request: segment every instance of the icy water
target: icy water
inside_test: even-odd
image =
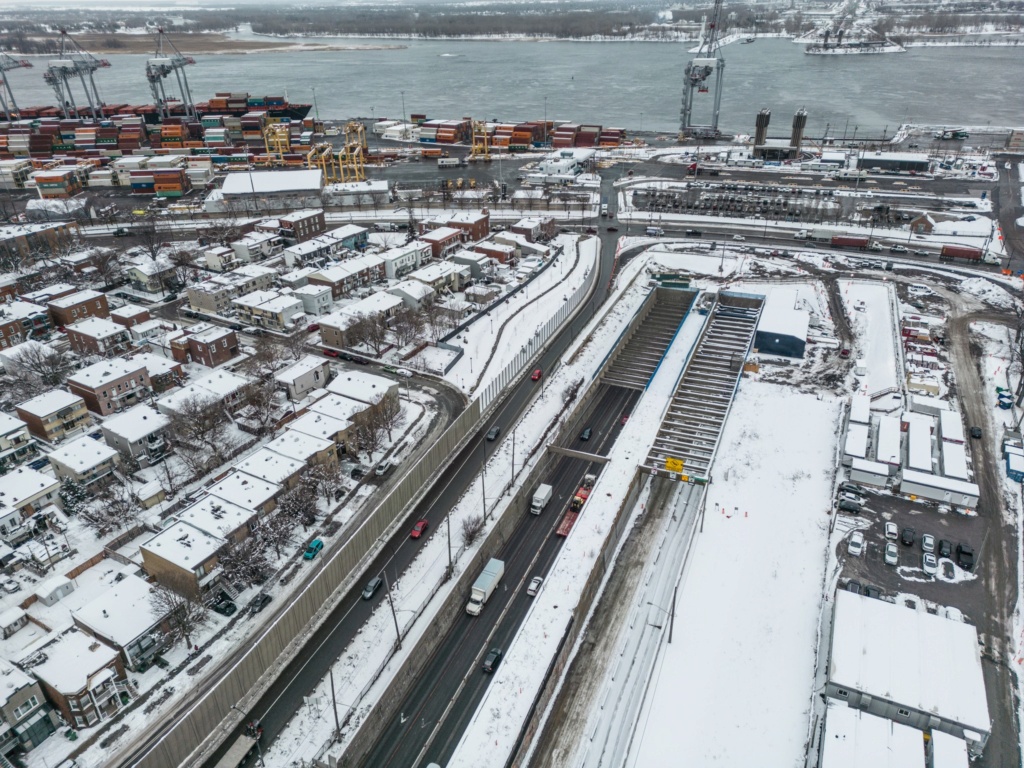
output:
[[[316,101],[321,118],[400,117],[405,113],[426,113],[429,117],[516,120],[538,119],[546,117],[632,129],[674,131],[678,126],[682,71],[689,56],[686,44],[381,40],[322,38],[314,42],[349,46],[402,45],[404,49],[200,55],[187,72],[195,99],[203,100],[222,90],[248,91],[256,95],[286,94],[294,102]],[[724,130],[752,133],[755,114],[763,106],[773,110],[772,134],[787,135],[794,110],[804,106],[809,113],[808,134],[820,136],[828,124],[830,135],[878,133],[904,122],[979,125],[1022,125],[1020,82],[1024,71],[1024,49],[1011,47],[971,48],[944,47],[914,48],[903,54],[854,56],[809,56],[788,40],[762,39],[751,45],[731,44],[724,49],[726,64],[721,124]],[[144,75],[145,55],[107,55],[112,67],[95,73],[99,92],[106,102],[147,103],[151,98]],[[53,104],[54,97],[41,78],[46,58],[36,58],[36,68],[8,73],[20,105]],[[697,96],[710,106],[711,94]],[[187,38],[177,42],[187,53]]]

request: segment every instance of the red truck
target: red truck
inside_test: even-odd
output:
[[[980,261],[983,257],[983,252],[981,249],[967,246],[947,245],[943,245],[940,254],[940,259],[947,259],[960,258],[975,261]]]
[[[860,250],[866,250],[869,244],[869,238],[865,237],[842,235],[844,236],[832,236],[830,244],[832,248],[843,247],[856,248]]]

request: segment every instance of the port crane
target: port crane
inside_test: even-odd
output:
[[[78,77],[82,83],[86,101],[93,118],[99,120],[102,116],[102,103],[92,74],[99,68],[111,67],[109,61],[97,58],[84,50],[69,36],[65,29],[60,29],[60,45],[58,59],[50,60],[43,78],[53,89],[65,118],[72,118],[72,110],[78,116],[78,109],[72,92],[71,81]]]
[[[680,130],[679,138],[714,138],[720,135],[718,124],[721,102],[725,61],[721,51],[721,44],[719,39],[723,0],[715,0],[711,17],[702,30],[701,41],[694,57],[686,64],[683,91]],[[714,103],[710,125],[701,125],[693,123],[693,99],[695,93],[708,93],[713,85],[714,91]]]
[[[11,88],[6,73],[11,70],[19,68],[30,68],[34,65],[29,61],[15,59],[6,53],[0,52],[0,105],[7,119],[19,117],[19,111]]]
[[[170,108],[163,81],[173,73],[177,81],[180,94],[180,100],[187,118],[197,119],[197,114],[186,76],[185,67],[196,63],[195,59],[180,52],[166,34],[163,28],[158,29],[156,50],[153,58],[148,59],[146,66],[146,75],[157,108],[162,118],[170,117]]]

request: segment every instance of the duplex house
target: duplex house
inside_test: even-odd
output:
[[[120,456],[116,450],[103,442],[95,440],[88,436],[84,436],[66,443],[49,454],[49,458],[57,478],[63,480],[73,480],[85,486],[106,482],[120,462]]]
[[[42,337],[51,328],[50,315],[46,309],[30,302],[14,300],[0,305],[0,350],[13,347],[33,337]]]
[[[140,402],[152,394],[151,383],[146,366],[138,361],[118,358],[99,362],[80,370],[68,378],[67,383],[71,392],[83,398],[90,410],[103,416],[119,412]]]
[[[275,381],[287,391],[290,399],[296,401],[302,399],[312,391],[325,386],[330,379],[331,371],[329,361],[323,358],[312,355],[307,355],[275,374]]]
[[[106,295],[100,292],[90,289],[80,291],[52,300],[47,304],[54,326],[67,326],[80,320],[91,317],[109,318],[109,308]]]
[[[37,454],[36,444],[30,437],[28,425],[20,419],[5,413],[0,413],[0,475],[6,474],[9,470],[23,463]]]
[[[143,467],[151,466],[164,458],[169,448],[167,432],[170,421],[168,417],[149,404],[142,404],[105,420],[101,426],[101,431],[108,446],[119,453],[132,456]]]
[[[16,413],[27,425],[30,432],[35,436],[52,444],[57,442],[90,426],[93,421],[82,396],[63,390],[52,390],[15,406]]]
[[[220,577],[219,557],[226,543],[224,539],[210,534],[182,520],[178,520],[149,539],[140,546],[144,569],[152,578],[173,591],[196,598],[201,598],[214,588]]]
[[[27,752],[40,744],[56,731],[59,721],[56,714],[46,699],[38,681],[5,659],[0,659],[0,719],[3,724],[0,728],[0,754],[7,755],[19,748]]]
[[[85,356],[93,355],[110,356],[128,351],[132,345],[133,337],[129,329],[111,320],[97,317],[92,317],[77,322],[72,325],[68,325],[65,329],[71,349],[78,354]]]

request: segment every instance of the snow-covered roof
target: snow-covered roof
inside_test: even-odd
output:
[[[258,264],[244,264],[239,266],[227,273],[228,276],[240,276],[248,278],[256,278],[268,276],[276,276],[276,269]]]
[[[850,421],[862,424],[868,424],[870,420],[870,397],[862,394],[855,394],[851,396],[850,415]]]
[[[108,679],[107,675],[99,672],[110,666],[119,655],[118,651],[76,628],[72,628],[41,649],[38,645],[31,645],[30,656],[42,649],[45,661],[31,666],[31,672],[38,678],[62,693],[69,694],[97,686]]]
[[[949,410],[943,410],[939,412],[939,422],[942,440],[952,442],[963,443],[965,439],[962,420],[959,413]]]
[[[41,302],[46,303],[50,301],[50,297],[67,292],[77,292],[76,286],[69,283],[57,283],[36,290],[31,292],[22,294],[22,297],[25,301],[39,303]]]
[[[291,384],[299,378],[326,366],[329,368],[329,363],[325,358],[307,354],[286,368],[278,372],[274,376],[275,380],[283,384]]]
[[[902,473],[902,482],[926,486],[942,490],[946,490],[966,496],[978,497],[981,493],[977,484],[960,480],[917,471],[910,469],[904,469]]]
[[[443,261],[430,264],[412,272],[407,277],[429,283],[446,278],[452,274],[463,273],[468,270],[468,266],[464,265],[458,265],[452,262]]]
[[[43,417],[62,409],[80,404],[84,405],[82,398],[67,391],[55,389],[37,396],[16,406],[17,408],[34,415]]]
[[[928,412],[929,409],[938,411],[949,410],[949,403],[940,399],[923,395],[914,394],[910,396],[910,410],[913,412]]]
[[[148,404],[140,404],[120,414],[115,415],[105,420],[102,425],[103,431],[108,431],[131,442],[135,442],[166,428],[170,421],[168,417],[161,413],[154,407]]]
[[[884,415],[879,418],[878,429],[878,437],[876,443],[876,461],[886,464],[898,466],[901,462],[901,435],[900,420],[893,416]]]
[[[176,517],[209,534],[225,538],[252,519],[256,514],[253,508],[244,507],[217,496],[207,495],[197,502],[179,512]]]
[[[840,589],[836,592],[828,677],[831,683],[941,717],[981,733],[989,733],[991,728],[976,628],[968,624]]]
[[[94,290],[87,289],[49,301],[48,305],[54,308],[61,309],[70,308],[89,301],[101,298],[105,298],[104,294]]]
[[[30,302],[14,300],[13,302],[0,304],[0,318],[8,321],[17,320],[24,320],[46,314],[46,308]]]
[[[330,286],[315,284],[307,284],[293,289],[292,294],[294,296],[307,296],[314,297],[321,296],[325,294],[330,294],[331,290]]]
[[[0,435],[5,436],[28,428],[25,422],[7,413],[0,412]]]
[[[797,309],[798,292],[794,289],[788,288],[772,287],[767,293],[757,330],[764,333],[786,335],[802,340],[806,339],[809,323],[809,313],[803,309]]]
[[[117,451],[104,443],[87,436],[84,436],[64,444],[49,454],[50,460],[68,467],[78,473],[83,473],[108,461],[117,455]]]
[[[314,411],[309,411],[288,424],[288,431],[310,435],[322,439],[333,440],[336,435],[352,426],[352,421],[326,414],[319,413]]]
[[[287,458],[305,463],[318,453],[330,449],[334,444],[332,440],[313,436],[305,432],[293,430],[289,428],[281,435],[266,445],[266,449]]]
[[[397,295],[404,294],[415,300],[422,300],[428,297],[434,293],[433,289],[424,283],[417,280],[405,280],[387,289],[387,292]]]
[[[330,392],[342,395],[365,403],[374,404],[378,401],[392,389],[397,389],[398,385],[394,380],[367,372],[352,370],[344,370],[335,377],[325,388]]]
[[[245,195],[281,192],[319,192],[323,185],[322,172],[318,169],[313,170],[269,171],[251,171],[230,173],[225,179],[222,189],[223,195]]]
[[[868,426],[863,424],[857,424],[851,422],[848,426],[844,449],[845,455],[857,458],[866,458],[867,453],[868,433]]]
[[[931,744],[932,760],[930,768],[969,768],[970,760],[966,740],[933,728],[931,732]]]
[[[364,227],[352,224],[348,224],[329,230],[324,234],[338,240],[343,240],[356,237],[369,231]]]
[[[250,307],[256,307],[281,295],[276,291],[259,289],[238,297],[232,300],[232,304],[243,305]]]
[[[97,597],[72,613],[82,623],[123,648],[155,627],[164,618],[154,605],[152,599],[153,587],[143,579],[135,575],[127,575],[122,580],[108,587]]]
[[[268,500],[274,498],[281,489],[279,485],[242,472],[235,471],[210,488],[209,493],[227,501],[246,508],[253,509],[263,505]]]
[[[229,371],[216,371],[193,380],[194,386],[200,387],[222,398],[227,398],[244,387],[251,381],[247,378]]]
[[[142,544],[140,549],[150,551],[165,560],[187,571],[193,571],[212,557],[225,543],[224,539],[212,535],[186,522],[178,520]]]
[[[267,446],[239,461],[234,465],[236,470],[274,484],[281,484],[302,470],[305,466],[305,461],[292,458],[273,451]]]
[[[80,370],[68,377],[68,382],[78,384],[88,389],[94,389],[105,385],[109,383],[129,376],[134,378],[141,372],[147,371],[145,365],[135,360],[125,360],[121,358],[106,359]]]
[[[21,689],[33,684],[35,680],[23,671],[5,659],[0,658],[0,706],[8,703],[11,697]],[[5,616],[13,611],[6,611],[0,618],[0,626],[6,627],[11,625],[4,621]],[[16,609],[22,616],[25,612],[20,609]]]
[[[39,496],[57,489],[59,482],[53,477],[28,467],[21,466],[5,474],[0,485],[0,516],[10,510],[19,508],[27,502]]]
[[[429,242],[440,242],[455,238],[461,237],[463,231],[450,227],[439,227],[439,228],[426,232],[420,235],[419,239]]]
[[[172,372],[180,368],[181,364],[174,360],[151,352],[138,352],[133,354],[130,360],[141,365],[145,366],[149,376],[155,378]]]
[[[192,339],[200,343],[212,343],[236,332],[231,329],[218,326],[213,326],[198,333],[191,334]]]
[[[825,719],[820,768],[925,768],[925,751],[922,731],[894,721],[851,708],[843,702],[829,700]]]
[[[95,339],[104,339],[119,335],[128,335],[128,329],[117,323],[105,318],[93,317],[89,317],[68,326],[67,330],[73,330],[78,333],[89,336]],[[149,321],[158,323],[160,321]]]
[[[113,317],[118,317],[126,319],[130,319],[139,315],[148,313],[150,311],[140,305],[132,304],[127,304],[121,307],[111,309],[109,314]]]
[[[941,447],[943,474],[945,477],[958,479],[966,481],[970,479],[968,471],[966,452],[965,446],[961,443],[941,442]]]
[[[282,313],[289,310],[301,308],[302,304],[301,300],[289,295],[277,294],[277,295],[259,305],[259,309],[265,312]]]
[[[403,305],[403,300],[399,297],[385,291],[381,291],[341,308],[340,313],[350,315],[354,317],[362,314],[375,315],[392,311]]]
[[[310,412],[350,421],[369,407],[365,402],[358,401],[340,394],[330,394],[312,403],[309,407]]]
[[[931,418],[919,418],[909,419],[907,465],[910,469],[925,472],[933,472],[932,453]],[[917,414],[910,414],[916,416],[921,416]]]
[[[279,220],[293,223],[307,218],[319,215],[324,213],[323,209],[304,209],[295,211],[281,216]]]

